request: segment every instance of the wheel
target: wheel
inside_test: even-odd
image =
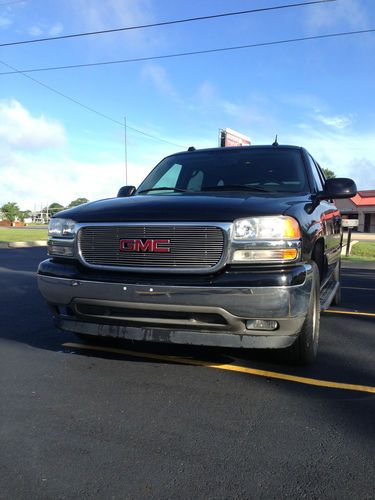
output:
[[[334,272],[334,278],[335,280],[338,284],[338,288],[332,300],[331,304],[337,306],[340,304],[341,300],[341,286],[340,282],[341,266],[341,261],[338,263]]]
[[[312,288],[311,292],[308,312],[300,333],[297,339],[289,349],[289,360],[293,363],[302,365],[312,363],[315,359],[317,354],[319,337],[320,317],[320,280],[318,267],[315,262],[312,262]]]

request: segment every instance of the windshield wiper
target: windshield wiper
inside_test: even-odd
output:
[[[223,185],[221,186],[213,186],[203,187],[199,190],[195,191],[180,188],[170,187],[163,187],[151,188],[139,191],[137,194],[142,194],[154,191],[168,191],[185,193],[186,192],[190,192],[197,193],[207,191],[236,191],[234,190],[247,191],[270,192],[269,190],[264,188],[255,186],[237,185]]]
[[[151,188],[139,191],[137,194],[148,193],[146,192],[155,191],[165,191],[182,192],[186,192],[189,190],[179,188],[171,187],[158,187],[156,188]]]
[[[232,190],[253,191],[268,192],[270,191],[261,187],[252,186],[240,185],[222,185],[220,186],[216,186],[202,187],[201,191],[223,191],[228,190],[228,191]]]

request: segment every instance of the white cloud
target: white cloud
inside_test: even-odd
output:
[[[314,94],[306,93],[292,93],[294,94],[282,95],[279,98],[281,103],[289,108],[290,107],[297,108],[310,111],[311,109],[315,111],[313,112],[319,113],[321,108],[324,107],[324,103],[323,103],[321,98]]]
[[[150,19],[150,15],[152,4],[152,0],[123,0],[119,2],[118,0],[103,0],[100,2],[92,2],[92,0],[76,0],[74,2],[84,15],[87,24],[94,28],[101,29],[108,28],[115,18],[120,25],[129,26],[136,24],[142,24],[146,19]]]
[[[154,2],[150,0],[103,0],[99,2],[94,2],[91,0],[71,0],[70,4],[75,13],[75,17],[79,22],[79,26],[84,26],[88,30],[103,30],[111,28],[124,27],[128,27],[147,24],[154,22],[153,8]],[[94,41],[95,45],[95,51],[97,54],[99,48],[105,48],[111,51],[111,55],[117,49],[122,55],[129,46],[133,51],[136,49],[153,49],[157,46],[159,39],[154,30],[144,29],[132,30],[115,34],[110,34],[100,37],[88,37],[87,42],[91,45]]]
[[[366,29],[368,26],[368,17],[364,5],[356,0],[341,0],[339,1],[320,5],[316,5],[309,10],[309,14],[307,18],[307,26],[312,31],[323,29],[331,28],[338,25],[343,24],[347,27],[355,29]]]
[[[144,66],[141,75],[143,80],[147,82],[151,82],[160,93],[170,98],[177,98],[177,93],[174,87],[170,81],[165,70],[162,66],[155,64],[151,63]]]
[[[103,161],[99,163],[79,162],[67,157],[63,154],[47,157],[39,154],[31,156],[23,155],[14,155],[7,166],[0,167],[2,182],[0,186],[0,206],[9,201],[16,201],[22,209],[39,209],[41,205],[45,206],[50,203],[57,202],[65,206],[78,197],[85,197],[91,200],[107,198],[116,196],[118,190],[124,183],[124,163]],[[139,184],[148,171],[144,168],[134,164],[129,164],[129,184]]]
[[[196,98],[198,102],[198,105],[209,106],[213,103],[218,100],[218,95],[217,90],[214,84],[207,80],[201,83],[198,88],[196,94]]]
[[[357,187],[364,190],[369,189],[375,189],[375,159],[372,161],[366,158],[356,157],[358,158],[354,158],[343,166],[343,171],[345,174],[347,176],[354,179],[357,183]]]
[[[61,22],[57,22],[51,26],[48,30],[48,34],[51,36],[56,36],[60,35],[63,31],[63,25]]]
[[[230,99],[224,94],[220,92],[216,85],[206,79],[198,86],[197,90],[191,99],[190,109],[202,116],[205,121],[209,118],[214,126],[224,128],[232,128],[252,138],[254,131],[261,129],[275,131],[275,119],[273,114],[274,106],[272,102],[268,96],[262,94],[252,93],[242,95],[238,97],[229,95]]]
[[[43,31],[41,27],[37,25],[34,25],[30,27],[29,26],[28,31],[27,29],[29,35],[37,37],[43,34]]]
[[[325,116],[322,114],[318,114],[313,118],[319,122],[329,127],[331,127],[337,129],[343,129],[348,127],[352,122],[351,118],[346,116],[341,115],[337,116]]]
[[[50,25],[43,23],[29,27],[27,31],[29,35],[36,37],[38,37],[42,35],[46,35],[51,36],[51,37],[60,35],[63,31],[63,25],[60,21]]]
[[[12,24],[12,22],[10,18],[5,16],[0,16],[0,29],[3,28],[5,28]]]
[[[375,135],[375,130],[369,130],[365,132],[351,130],[350,132],[338,129],[334,130],[320,129],[315,126],[305,124],[303,130],[303,134],[290,131],[283,136],[283,143],[300,145],[306,147],[322,167],[328,168],[335,172],[336,176],[341,177],[349,177],[355,180],[359,189],[375,189],[375,144],[373,139]]]
[[[35,117],[17,101],[13,100],[0,100],[0,146],[2,149],[13,148],[28,150],[38,150],[59,147],[65,144],[66,140],[64,128],[58,122],[48,119],[44,116]]]
[[[79,197],[86,197],[91,200],[116,196],[118,190],[125,182],[125,171],[123,159],[119,160],[110,153],[97,154],[95,160],[77,160],[72,154],[62,125],[43,116],[33,116],[22,104],[15,100],[0,100],[0,174],[1,178],[0,189],[0,206],[9,201],[16,201],[22,209],[33,209],[56,201],[64,205]],[[161,147],[158,143],[156,147],[144,148],[139,163],[131,161],[128,166],[128,183],[138,185],[155,164],[163,155]],[[151,155],[150,151],[158,151],[156,158]]]

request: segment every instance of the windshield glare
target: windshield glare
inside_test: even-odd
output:
[[[229,191],[239,189],[253,191],[280,192],[300,193],[306,190],[306,179],[304,165],[300,151],[291,149],[242,149],[236,150],[223,150],[204,152],[196,152],[173,155],[162,160],[138,188],[138,194],[153,194],[163,195],[168,194],[179,195],[183,192],[220,191]]]

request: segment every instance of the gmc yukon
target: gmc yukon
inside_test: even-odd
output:
[[[295,363],[309,363],[317,356],[320,311],[340,299],[340,259],[342,240],[341,215],[332,200],[354,196],[357,188],[352,180],[344,178],[326,179],[318,164],[303,147],[274,145],[190,150],[165,157],[137,188],[129,185],[121,188],[116,198],[97,201],[59,212],[49,223],[48,258],[38,266],[38,287],[51,308],[57,327],[83,337],[102,336],[145,341],[229,347],[283,349]]]

